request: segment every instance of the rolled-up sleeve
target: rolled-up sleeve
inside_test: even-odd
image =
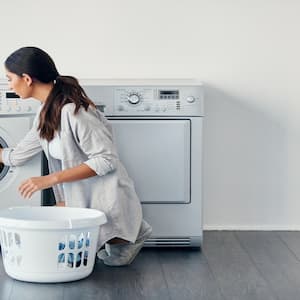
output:
[[[91,129],[81,128],[82,134],[81,133],[80,145],[83,150],[89,159],[83,163],[87,165],[97,173],[97,175],[102,176],[106,174],[115,170],[117,157],[114,144],[112,142],[111,136],[107,129],[104,125],[99,122],[98,127]]]

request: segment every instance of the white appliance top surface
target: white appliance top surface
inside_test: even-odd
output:
[[[129,78],[119,78],[115,79],[109,78],[104,78],[92,79],[85,78],[81,79],[78,79],[81,85],[96,85],[111,86],[118,85],[116,86],[125,85],[149,85],[158,86],[165,85],[163,86],[169,85],[186,86],[201,85],[204,84],[200,81],[192,78],[188,79],[181,78],[167,79],[163,79],[165,78],[159,79],[149,78],[145,79]],[[8,89],[8,83],[7,79],[0,78],[0,85],[4,86]]]
[[[179,86],[187,86],[202,85],[202,82],[195,79],[178,79],[180,78],[174,79],[150,79],[152,78],[144,79],[125,78],[115,79],[102,79],[98,78],[100,79],[79,79],[80,84],[84,85],[111,86],[140,86],[138,85],[145,86],[168,86],[166,85],[174,86],[172,85]]]

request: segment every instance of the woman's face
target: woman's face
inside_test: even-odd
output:
[[[23,99],[31,97],[32,91],[31,82],[32,82],[30,77],[29,76],[25,74],[22,76],[20,76],[7,70],[6,71],[6,75],[8,79],[8,84],[10,89]]]

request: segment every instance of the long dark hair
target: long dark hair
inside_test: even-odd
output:
[[[82,105],[86,111],[90,105],[94,107],[96,106],[88,97],[76,78],[71,76],[63,76],[59,74],[52,58],[44,51],[36,47],[22,47],[11,54],[5,61],[5,66],[7,70],[20,76],[27,74],[34,80],[44,83],[53,83],[54,86],[45,102],[40,114],[39,124],[38,128],[40,137],[50,141],[53,139],[55,132],[60,129],[61,110],[64,105],[68,103],[75,103],[74,115],[78,112]]]

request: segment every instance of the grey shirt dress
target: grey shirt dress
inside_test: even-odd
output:
[[[98,110],[90,106],[86,112],[82,106],[76,115],[74,114],[75,106],[72,102],[62,107],[61,116],[61,125],[59,133],[61,142],[62,160],[58,160],[49,155],[49,145],[48,141],[39,137],[38,128],[40,108],[35,117],[32,128],[16,147],[3,149],[2,158],[4,164],[10,166],[17,166],[23,164],[43,149],[48,161],[50,173],[74,167],[84,163],[97,173],[96,176],[74,182],[59,184],[52,187],[57,202],[66,201],[66,206],[75,207],[93,208],[104,212],[107,218],[107,223],[101,226],[98,243],[98,248],[111,238],[118,237],[135,243],[142,221],[142,211],[140,202],[136,194],[133,183],[119,159],[113,140],[111,127],[102,113]]]

